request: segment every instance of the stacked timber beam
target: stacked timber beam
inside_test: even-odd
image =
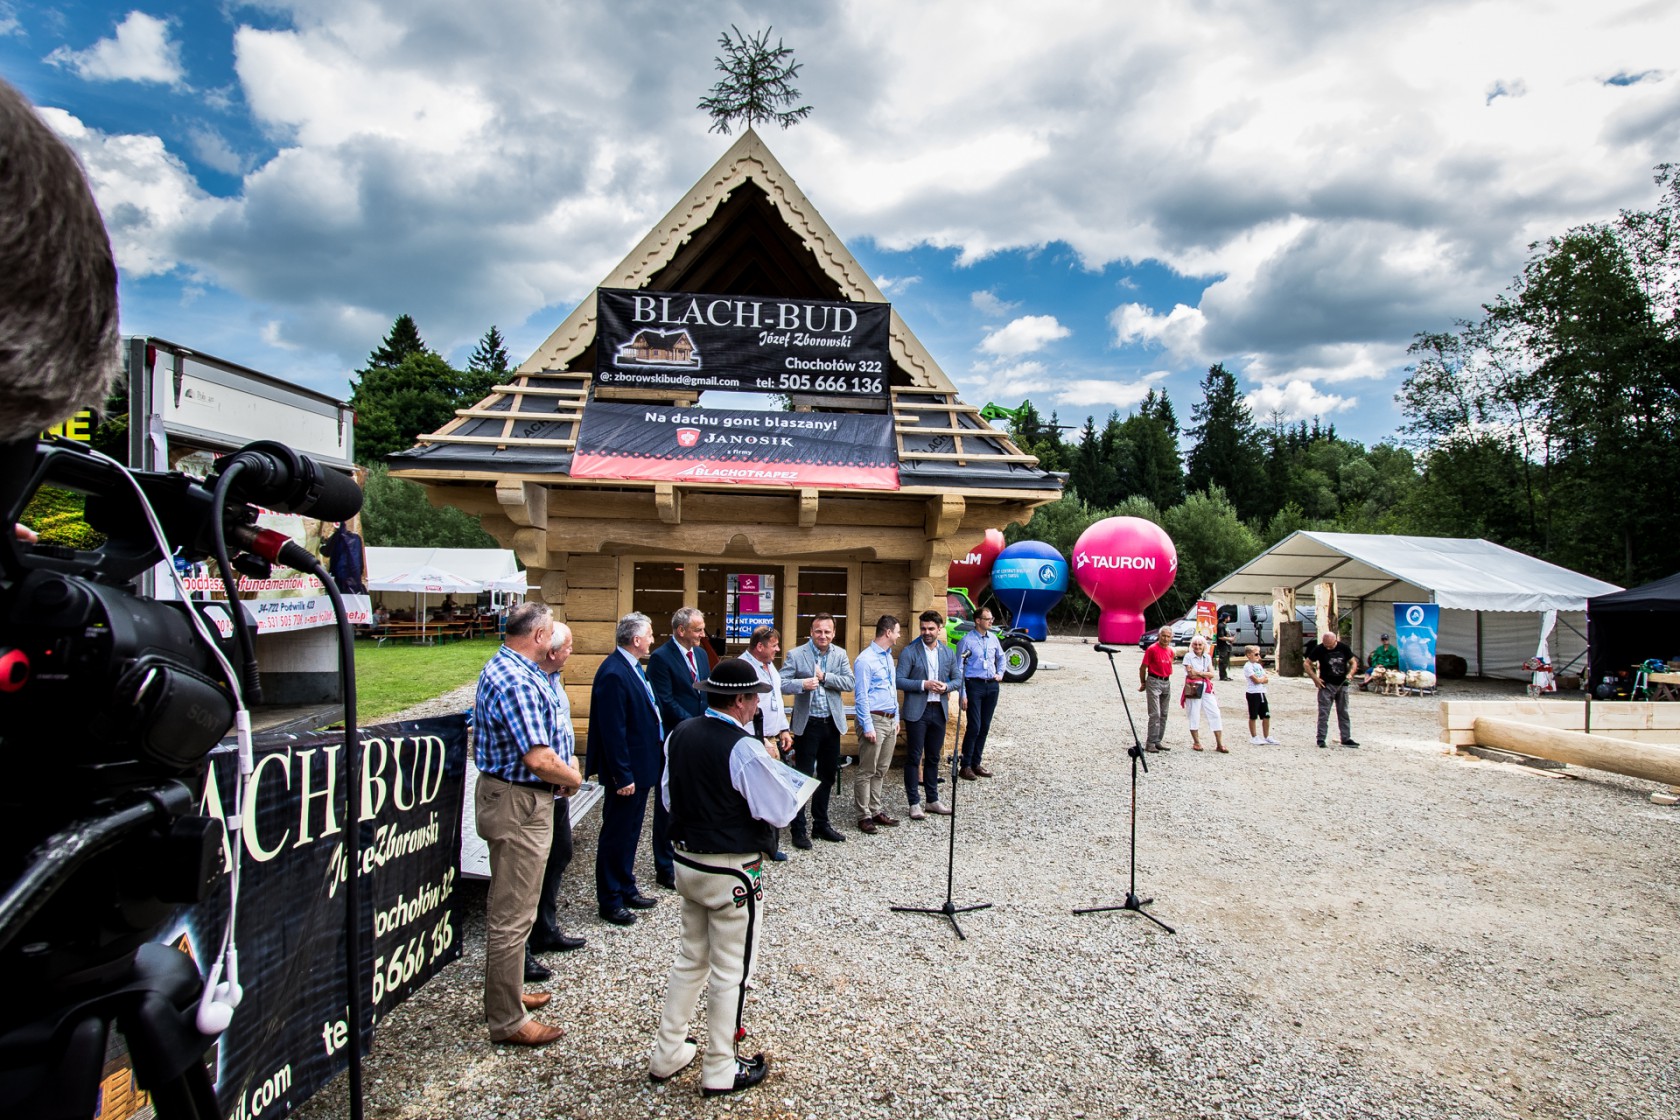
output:
[[[1680,704],[1647,702],[1600,703],[1560,701],[1444,701],[1441,705],[1441,740],[1454,748],[1487,747],[1668,784],[1672,792],[1652,794],[1652,800],[1666,805],[1680,801]]]

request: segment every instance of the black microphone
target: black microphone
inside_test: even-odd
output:
[[[219,461],[216,468],[219,477],[237,464],[242,470],[230,489],[233,497],[282,512],[309,516],[325,521],[340,522],[354,517],[363,507],[363,493],[352,478],[323,466],[311,458],[275,441],[258,441]],[[208,483],[212,488],[216,481],[213,477]]]
[[[1113,645],[1105,645],[1099,642],[1093,646],[1095,651],[1106,653],[1115,653],[1122,652],[1129,647]]]

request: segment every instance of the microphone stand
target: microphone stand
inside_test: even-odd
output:
[[[944,901],[940,906],[931,908],[903,906],[891,906],[890,911],[935,915],[947,918],[960,940],[967,939],[956,918],[957,914],[992,908],[990,902],[957,907],[953,902],[955,825],[957,820],[957,793],[960,782],[959,771],[962,752],[962,707],[959,701],[955,741],[952,757],[950,778],[952,814],[948,840],[947,873],[947,888]],[[943,738],[938,748],[943,750]],[[967,654],[962,661],[966,666]]]
[[[1121,647],[1105,645],[1099,642],[1095,647],[1096,651],[1105,653],[1108,657],[1132,734],[1134,742],[1127,752],[1131,760],[1130,858],[1130,878],[1128,891],[1122,904],[1073,909],[1074,915],[1118,911],[1130,911],[1138,914],[1171,933],[1176,933],[1175,929],[1143,908],[1153,903],[1153,898],[1139,898],[1136,891],[1137,863],[1137,791],[1139,766],[1147,773],[1147,764],[1134,720],[1130,712],[1125,689],[1120,680],[1114,657]]]

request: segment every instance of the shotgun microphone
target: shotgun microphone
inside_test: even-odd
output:
[[[285,445],[271,441],[259,441],[248,445],[217,464],[218,476],[238,464],[242,471],[231,489],[235,498],[284,512],[309,516],[323,521],[338,522],[350,519],[360,511],[363,501],[362,492],[353,479],[327,467]]]

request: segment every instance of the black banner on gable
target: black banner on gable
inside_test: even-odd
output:
[[[336,733],[257,748],[248,790],[237,942],[244,996],[228,1031],[214,1043],[206,1058],[223,1116],[233,1120],[271,1120],[291,1113],[347,1065],[344,921],[345,833],[351,804],[360,810],[363,1039],[370,1045],[375,1024],[462,952],[455,895],[467,737],[464,716],[366,727],[361,732],[363,788],[350,797],[342,740]],[[205,973],[218,953],[229,906],[223,879],[205,904],[184,911],[165,927],[160,940],[192,956]],[[213,753],[201,797],[201,813],[220,817],[232,814],[239,767],[234,751]],[[145,1093],[135,1091],[125,1059],[109,1063],[101,1088],[109,1120],[138,1115],[146,1108]]]
[[[691,390],[720,390],[802,394],[881,399],[887,392],[890,363],[890,304],[845,302],[601,288],[597,290],[596,382],[604,387]]]

